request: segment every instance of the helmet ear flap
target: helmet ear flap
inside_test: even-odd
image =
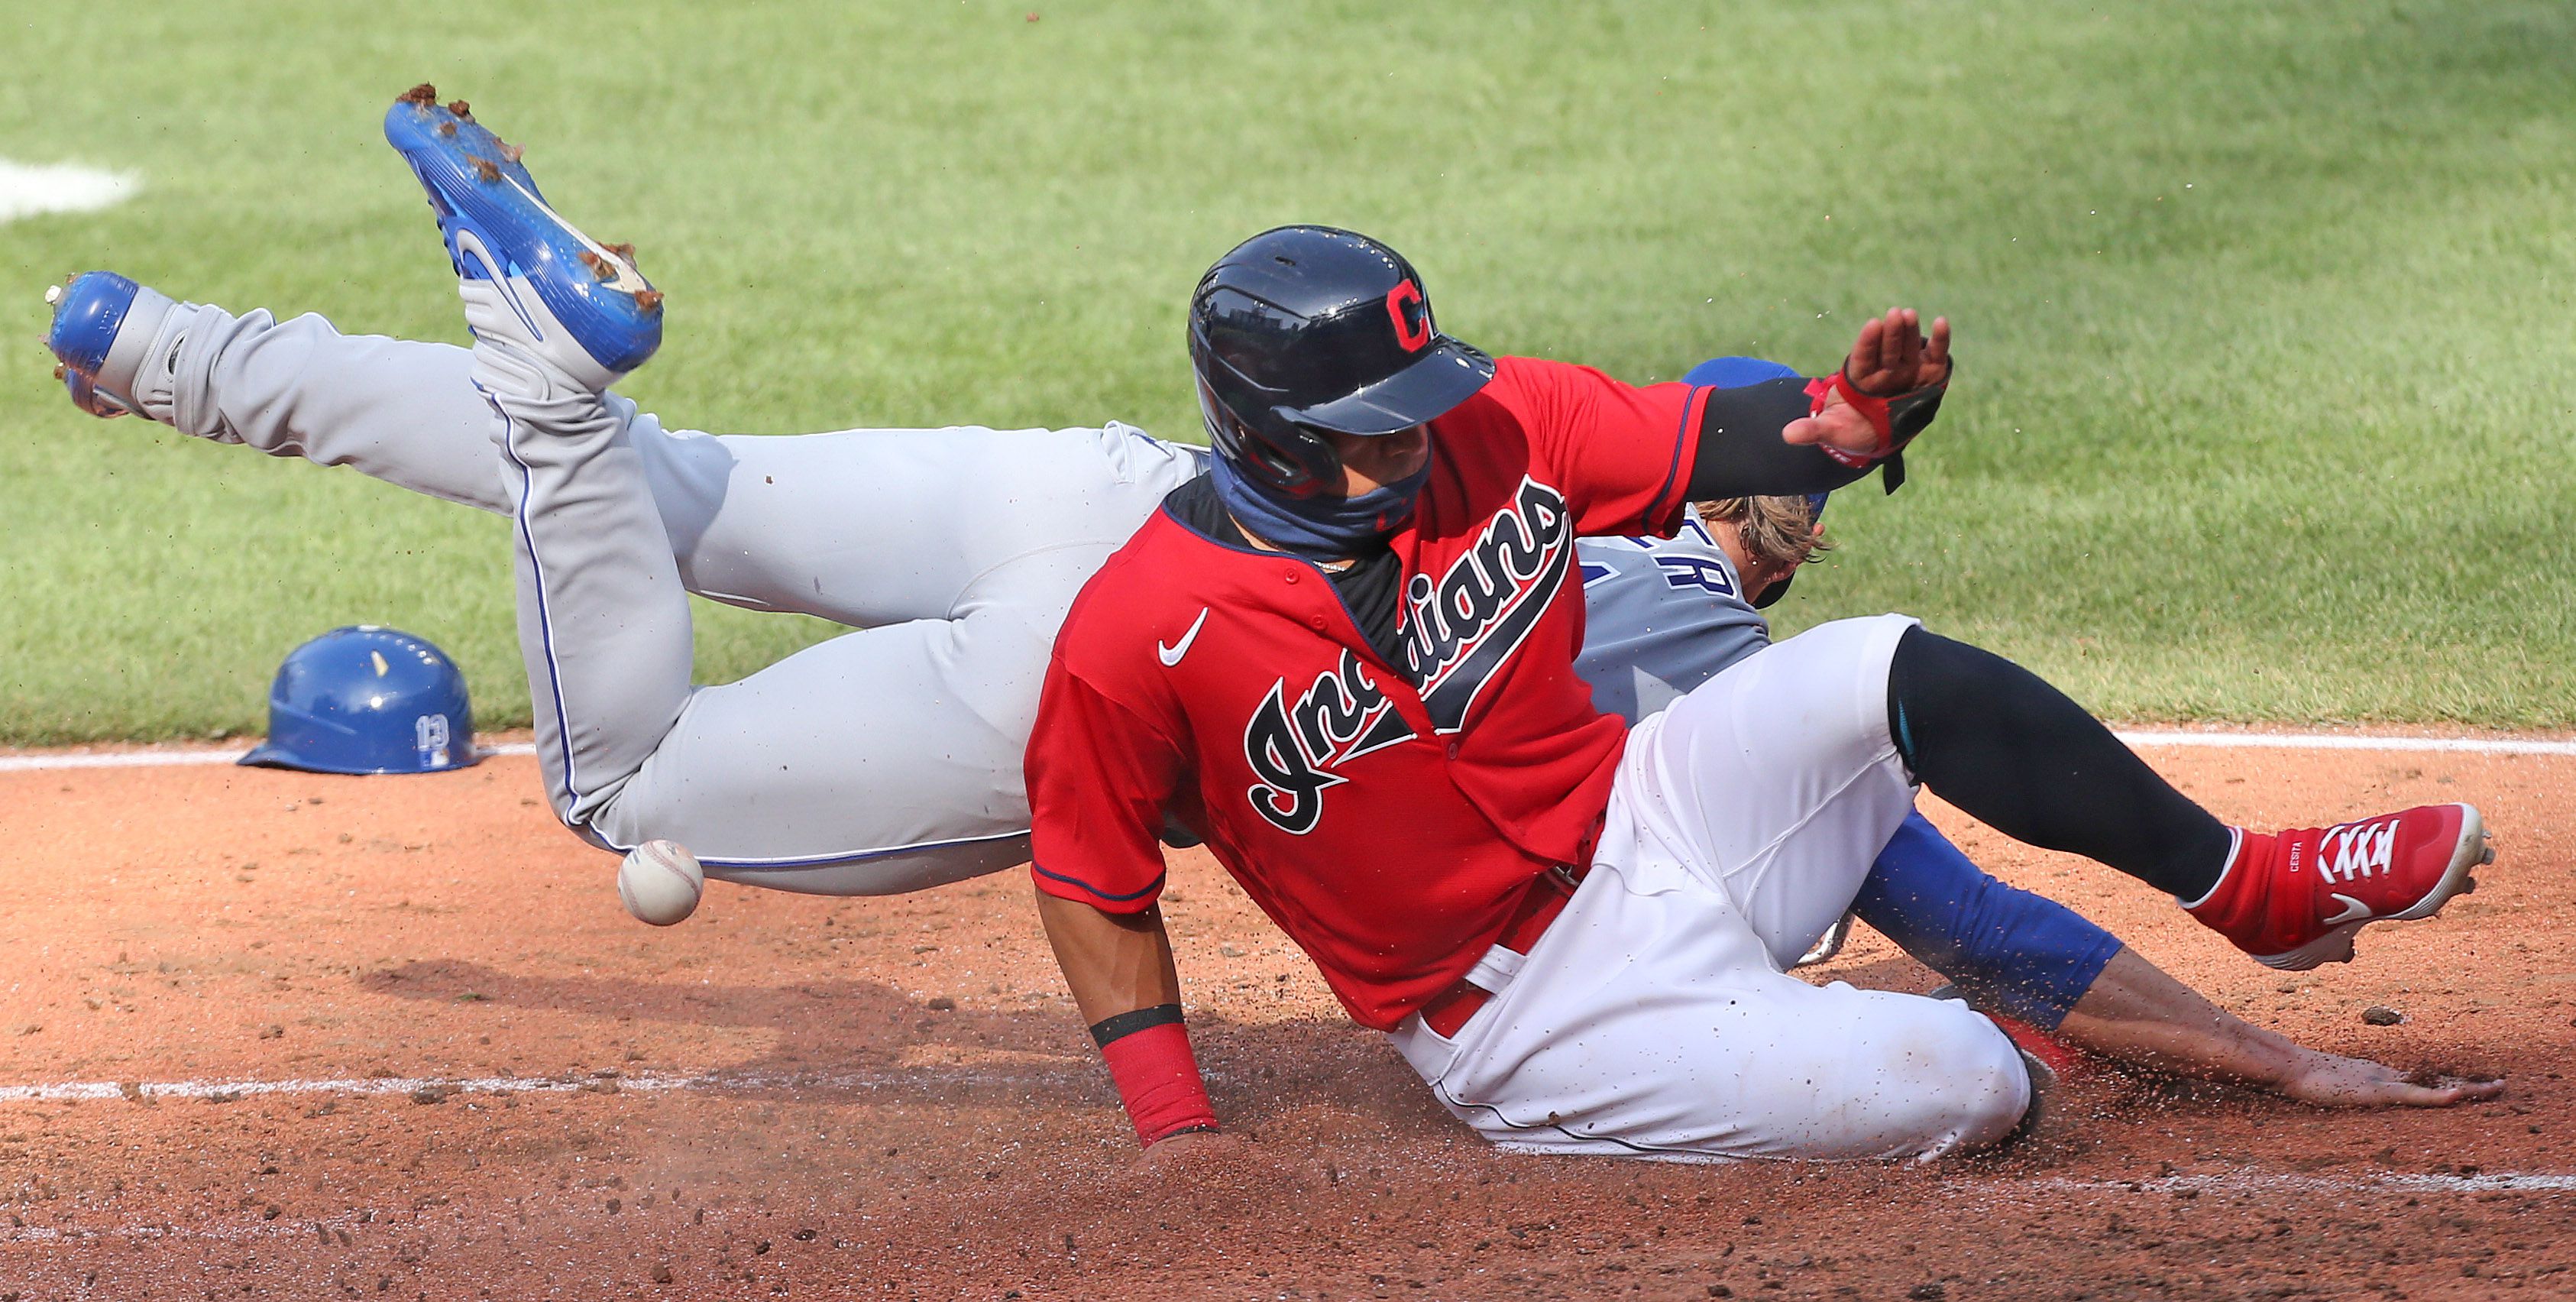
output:
[[[1283,421],[1277,422],[1288,432],[1286,444],[1227,407],[1203,377],[1198,386],[1203,420],[1214,452],[1241,474],[1273,490],[1295,498],[1313,495],[1340,478],[1340,463],[1328,440],[1313,430]]]

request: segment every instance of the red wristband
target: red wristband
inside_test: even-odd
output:
[[[1141,1145],[1148,1146],[1183,1130],[1216,1130],[1216,1120],[1183,1023],[1173,1020],[1122,1035],[1100,1047],[1120,1096],[1132,1120]]]
[[[1879,448],[1869,454],[1852,453],[1826,444],[1817,445],[1841,464],[1857,468],[1870,465],[1892,450],[1894,441],[1892,419],[1888,400],[1864,393],[1851,382],[1843,369],[1839,368],[1832,376],[1810,380],[1805,389],[1811,401],[1810,416],[1818,415],[1825,408],[1829,394],[1839,391],[1845,402],[1869,421],[1880,442]]]

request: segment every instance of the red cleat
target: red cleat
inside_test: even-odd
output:
[[[2236,844],[2227,868],[2209,894],[2186,910],[2259,961],[2276,969],[2297,970],[2353,959],[2353,934],[2368,923],[2433,917],[2452,897],[2475,889],[2471,870],[2494,859],[2480,813],[2468,804],[2449,804],[2414,808],[2319,829],[2298,829],[2268,835],[2236,830]]]

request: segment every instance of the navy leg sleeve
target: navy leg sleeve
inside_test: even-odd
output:
[[[2053,900],[2006,885],[1983,872],[1918,812],[1909,815],[1875,862],[1854,902],[1855,915],[1983,1004],[2046,1030],[2054,1031],[2122,946],[2116,937]]]

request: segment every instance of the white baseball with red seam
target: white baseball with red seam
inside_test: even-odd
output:
[[[691,915],[701,900],[705,876],[696,857],[685,848],[669,840],[650,840],[626,854],[617,876],[618,893],[627,910],[637,919],[656,926],[674,925]]]

